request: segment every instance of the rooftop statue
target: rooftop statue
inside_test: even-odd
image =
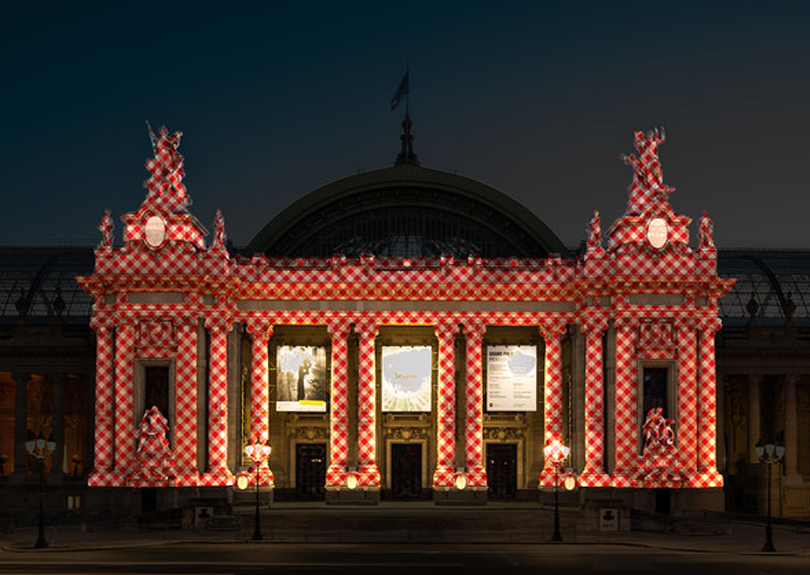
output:
[[[627,164],[632,166],[634,170],[634,178],[629,189],[630,193],[626,215],[639,215],[650,206],[666,204],[668,200],[668,194],[675,190],[664,184],[658,153],[658,146],[665,142],[665,134],[662,128],[660,132],[656,129],[645,134],[640,131],[635,132],[635,146],[640,156],[630,155],[622,155],[621,159]]]
[[[185,211],[185,207],[191,203],[182,180],[185,174],[183,167],[183,157],[177,152],[183,132],[176,132],[170,135],[166,126],[161,126],[158,130],[158,136],[154,133],[148,122],[147,124],[155,158],[146,160],[146,167],[152,176],[143,184],[149,191],[147,195],[147,201],[161,203],[173,211]]]

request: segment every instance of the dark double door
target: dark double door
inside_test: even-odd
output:
[[[295,481],[296,499],[323,499],[325,494],[326,464],[326,444],[296,444],[296,472]]]
[[[392,443],[391,448],[391,497],[398,499],[417,499],[422,497],[422,445],[413,443]]]
[[[488,498],[493,499],[510,499],[515,497],[517,493],[517,444],[504,444],[488,443],[486,447],[487,466],[486,466],[488,485]]]

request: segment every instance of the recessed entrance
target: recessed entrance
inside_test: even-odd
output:
[[[515,498],[517,491],[517,444],[500,444],[488,443],[486,447],[488,494],[489,499],[502,499]]]
[[[326,459],[326,444],[296,444],[296,477],[295,481],[296,491],[296,497],[300,499],[322,499],[325,493]]]
[[[415,443],[392,443],[391,448],[391,493],[394,498],[405,499],[413,499],[420,498],[422,494],[421,478],[422,474],[422,445]]]

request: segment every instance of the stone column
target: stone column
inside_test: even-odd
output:
[[[482,341],[486,326],[480,323],[467,321],[464,325],[466,365],[466,389],[465,452],[467,485],[474,488],[487,489],[487,478],[483,458],[483,389],[482,366]]]
[[[65,447],[64,442],[64,389],[65,373],[55,373],[48,376],[48,380],[52,387],[52,435],[55,443],[55,447],[51,457],[51,466],[49,476],[56,479],[61,479],[65,472],[63,467]]]
[[[337,321],[329,324],[328,329],[332,338],[331,355],[331,367],[332,371],[330,401],[330,465],[326,474],[326,485],[334,487],[346,486],[346,481],[349,452],[348,407],[348,336],[351,325],[345,321]]]
[[[458,332],[457,324],[450,322],[435,325],[435,329],[438,346],[437,438],[436,443],[437,459],[433,480],[433,488],[453,486],[456,460],[456,393],[455,370],[455,339]]]
[[[101,325],[93,322],[96,333],[96,340],[95,409],[94,440],[94,468],[88,477],[88,486],[103,486],[109,483],[114,465],[114,420],[113,416],[114,404],[114,355],[113,330],[112,326]]]
[[[610,486],[610,478],[605,472],[605,442],[603,344],[604,332],[607,328],[607,317],[593,316],[579,326],[585,337],[586,346],[585,355],[585,464],[580,480],[581,486],[595,487]]]
[[[250,416],[251,442],[258,440],[265,443],[269,440],[269,383],[268,360],[268,343],[273,331],[273,325],[263,322],[248,323],[247,330],[251,335],[252,339],[251,360],[251,407]],[[260,484],[272,485],[274,480],[273,474],[269,467],[266,459],[260,466]],[[251,481],[255,481],[255,473],[251,473]]]
[[[115,381],[114,426],[115,430],[114,449],[114,470],[109,485],[122,486],[126,485],[127,478],[132,472],[131,466],[136,446],[136,434],[138,421],[134,412],[134,351],[136,340],[136,325],[124,324],[116,327],[115,352]]]
[[[749,374],[749,406],[748,429],[749,430],[748,443],[749,463],[755,464],[759,464],[759,458],[755,449],[757,442],[761,439],[765,440],[761,435],[761,417],[760,394],[760,389],[764,376],[758,373]]]
[[[630,318],[617,318],[615,323],[616,331],[615,382],[614,461],[613,486],[618,487],[631,487],[638,467],[638,436],[639,430],[637,397],[638,389],[636,360],[637,356],[636,345],[638,326],[637,322]]]
[[[358,402],[357,446],[358,456],[358,469],[357,478],[360,486],[379,488],[381,483],[380,472],[376,460],[376,397],[375,340],[378,330],[377,324],[370,321],[359,321],[355,326],[355,331],[358,336],[359,343]]]
[[[798,449],[806,449],[806,444],[799,440],[798,429],[798,417],[797,410],[798,406],[797,395],[797,385],[800,379],[799,374],[790,374],[786,376],[785,395],[785,453],[784,457],[785,467],[786,483],[791,484],[802,484],[802,477],[798,470]]]
[[[678,411],[676,440],[681,472],[690,486],[697,470],[697,450],[698,434],[697,430],[698,410],[697,385],[698,376],[697,353],[697,334],[695,326],[687,324],[680,326],[678,337]]]
[[[719,327],[719,321],[715,321],[708,325],[702,326],[699,335],[699,342],[698,421],[699,436],[698,441],[698,475],[694,487],[722,487],[723,479],[717,468],[717,394],[715,352],[715,337],[716,331]]]
[[[542,327],[545,345],[544,372],[544,446],[554,441],[563,441],[563,410],[562,377],[562,350],[561,341],[566,332],[566,324],[550,323]],[[540,479],[540,485],[554,485],[555,471],[551,461],[544,461],[544,467]]]
[[[205,485],[233,485],[233,477],[227,466],[228,442],[228,400],[227,377],[227,335],[231,327],[228,321],[210,318],[205,321],[209,331],[210,340],[208,390],[208,469],[200,482]]]
[[[196,320],[187,319],[186,321],[176,323],[177,341],[175,385],[176,394],[175,409],[174,450],[177,476],[176,481],[178,486],[198,486],[197,453],[197,339],[197,325]]]
[[[27,453],[25,444],[28,438],[27,389],[27,384],[30,378],[30,373],[20,373],[16,372],[11,375],[15,381],[14,447],[13,466],[12,476],[14,480],[22,482],[27,472],[26,465],[26,459]]]

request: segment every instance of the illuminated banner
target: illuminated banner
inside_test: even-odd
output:
[[[383,346],[382,351],[382,410],[386,412],[431,412],[431,359],[432,355],[430,346]]]
[[[536,353],[536,347],[532,345],[510,345],[506,346],[487,346],[487,406],[489,411],[536,411],[537,400]]]
[[[277,398],[276,407],[277,411],[298,411],[325,412],[328,382],[326,366],[327,351],[325,347],[305,346],[278,346],[277,351]]]

